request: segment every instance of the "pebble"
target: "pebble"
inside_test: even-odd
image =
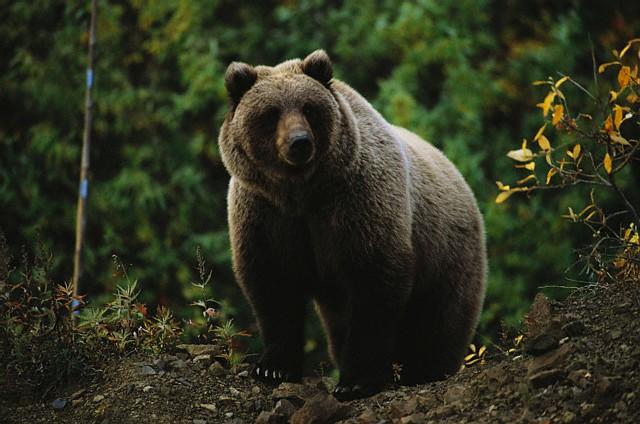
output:
[[[200,354],[202,355],[195,356],[193,359],[194,362],[197,363],[201,362],[206,363],[212,362],[211,361],[211,355],[209,354]]]
[[[178,359],[170,363],[171,368],[176,369],[181,369],[185,368],[187,364],[186,363],[183,359]]]
[[[195,424],[207,424],[207,421],[203,419],[193,419],[192,423]]]
[[[465,399],[466,395],[464,386],[460,384],[451,386],[445,393],[444,396],[444,400],[446,404],[461,403]]]
[[[547,369],[528,376],[529,381],[533,387],[542,388],[550,385],[562,379],[565,375],[564,370],[558,369]]]
[[[105,399],[105,396],[100,394],[95,396],[94,395],[93,402],[97,403],[100,402]]]
[[[142,375],[156,375],[156,370],[150,366],[148,365],[142,365],[144,366],[140,367],[139,373]]]
[[[200,404],[199,406],[202,408],[207,410],[211,412],[217,412],[217,408],[215,404]]]
[[[282,415],[288,418],[296,411],[295,405],[286,399],[278,400],[273,410],[274,413]]]
[[[228,373],[227,372],[223,365],[218,362],[214,362],[209,368],[209,372],[214,376],[223,376]]]
[[[245,371],[242,371],[237,374],[239,376],[237,377],[241,377],[244,378],[249,377],[249,371],[247,370],[243,370]]]
[[[143,392],[146,392],[144,393],[148,392],[153,389],[153,387],[149,385],[148,385],[144,387],[143,388]]]
[[[179,349],[187,352],[189,356],[196,357],[202,355],[209,355],[212,357],[216,355],[220,352],[220,348],[216,345],[208,344],[199,345],[195,344],[182,344],[175,346]],[[178,356],[184,355],[184,353],[178,353]]]
[[[256,386],[254,386],[251,388],[251,392],[256,395],[260,394],[261,390],[260,387]]]
[[[570,411],[565,411],[562,417],[562,422],[565,423],[569,424],[574,422],[576,418],[576,414]]]
[[[69,398],[71,400],[77,399],[78,398],[83,395],[86,391],[86,389],[80,389],[72,394]]]
[[[286,422],[286,418],[280,415],[270,411],[262,411],[256,419],[255,424],[278,424]]]
[[[409,415],[404,417],[400,419],[401,424],[422,424],[426,422],[425,419],[425,415],[422,413],[414,413],[416,414]]]
[[[60,398],[56,399],[51,403],[51,404],[54,409],[58,410],[62,410],[67,404],[67,400]]]

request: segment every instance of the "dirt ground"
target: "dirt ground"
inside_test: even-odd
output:
[[[248,375],[248,367],[241,367],[234,372],[225,369],[212,359],[215,355],[212,347],[186,347],[175,354],[156,357],[132,357],[112,362],[91,381],[84,381],[50,394],[47,399],[34,402],[10,398],[0,390],[0,423],[183,423],[194,424],[217,423],[318,423],[333,422],[370,424],[389,423],[583,423],[635,423],[640,421],[640,282],[578,289],[561,304],[538,297],[526,320],[528,336],[516,351],[507,353],[508,348],[491,347],[483,365],[478,362],[445,381],[413,387],[398,387],[364,400],[340,403],[329,395],[333,382],[326,378],[307,379],[303,385],[283,384],[275,389],[252,380]]]

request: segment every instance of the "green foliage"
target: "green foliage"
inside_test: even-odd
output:
[[[594,42],[596,57],[631,38],[640,21],[638,7],[632,2],[608,2],[600,4],[487,1],[356,1],[330,2],[310,0],[248,2],[181,0],[159,2],[131,0],[116,2],[99,1],[94,133],[84,276],[81,291],[95,298],[113,291],[109,259],[114,253],[135,266],[131,280],[140,282],[140,301],[150,305],[178,303],[177,317],[196,319],[188,305],[196,288],[190,284],[192,251],[200,244],[216,275],[216,299],[226,306],[218,308],[243,323],[251,322],[249,310],[232,281],[225,206],[227,179],[215,141],[227,105],[222,75],[230,60],[272,64],[324,47],[335,62],[335,74],[367,97],[392,122],[409,127],[444,150],[471,183],[485,216],[491,270],[481,333],[495,333],[501,320],[517,321],[539,286],[560,280],[576,259],[571,248],[584,242],[584,235],[569,233],[568,226],[555,218],[586,193],[554,193],[542,199],[495,205],[493,183],[498,177],[516,181],[518,172],[502,156],[522,134],[536,133],[540,113],[531,105],[541,92],[529,82],[546,75],[568,74],[587,85],[592,72],[588,33]],[[71,276],[88,20],[88,3],[76,0],[30,1],[18,0],[2,4],[3,18],[0,35],[0,222],[13,244],[26,246],[40,228],[45,245],[58,253],[50,266],[57,282]],[[133,337],[122,328],[123,341]],[[616,199],[603,197],[604,207]]]

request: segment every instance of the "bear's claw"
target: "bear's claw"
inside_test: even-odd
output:
[[[365,398],[373,395],[381,391],[383,386],[379,384],[361,384],[347,385],[340,384],[333,390],[333,396],[340,401],[348,401],[356,399]]]
[[[272,368],[259,363],[260,364],[256,364],[251,373],[253,378],[267,383],[273,383],[277,384],[281,383],[285,381],[291,381],[290,373],[285,371],[286,370]]]

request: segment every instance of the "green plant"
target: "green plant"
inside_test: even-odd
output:
[[[87,353],[79,340],[80,336],[76,328],[73,316],[75,302],[82,303],[82,298],[73,296],[71,284],[53,284],[48,277],[52,260],[51,253],[39,242],[36,256],[31,259],[27,253],[22,254],[20,267],[13,268],[13,261],[8,249],[4,235],[0,232],[0,306],[0,361],[10,389],[19,381],[27,391],[31,390],[44,391],[86,370]]]
[[[159,307],[154,317],[149,317],[145,306],[136,302],[139,292],[136,281],[131,281],[121,263],[115,257],[116,266],[125,276],[125,283],[116,289],[111,300],[104,306],[83,308],[84,297],[74,296],[71,283],[53,284],[49,273],[53,256],[40,243],[32,260],[25,252],[18,267],[14,269],[4,236],[0,233],[0,362],[9,392],[30,393],[33,389],[37,393],[43,393],[77,375],[89,373],[111,358],[141,350],[157,353],[170,349],[178,339],[181,330],[168,308]]]
[[[105,306],[90,307],[84,308],[80,313],[79,327],[84,333],[84,342],[91,345],[99,345],[106,349],[114,349],[120,354],[139,349],[155,353],[162,352],[175,345],[180,334],[180,329],[170,310],[159,305],[154,316],[149,316],[146,305],[137,302],[140,292],[138,288],[138,280],[131,280],[122,261],[114,254],[113,260],[117,275],[121,275],[123,279],[122,283],[116,287],[111,300]]]
[[[201,312],[195,321],[191,321],[192,326],[198,330],[199,334],[198,339],[207,343],[216,343],[220,345],[222,349],[220,358],[233,370],[246,359],[246,354],[238,342],[238,338],[250,336],[248,332],[237,329],[232,320],[222,307],[223,304],[215,299],[207,296],[207,291],[212,278],[212,271],[207,269],[207,265],[201,251],[200,246],[196,248],[197,269],[199,277],[199,281],[190,283],[198,289],[200,298],[193,301],[191,305],[200,308]],[[219,309],[212,307],[217,305]]]

